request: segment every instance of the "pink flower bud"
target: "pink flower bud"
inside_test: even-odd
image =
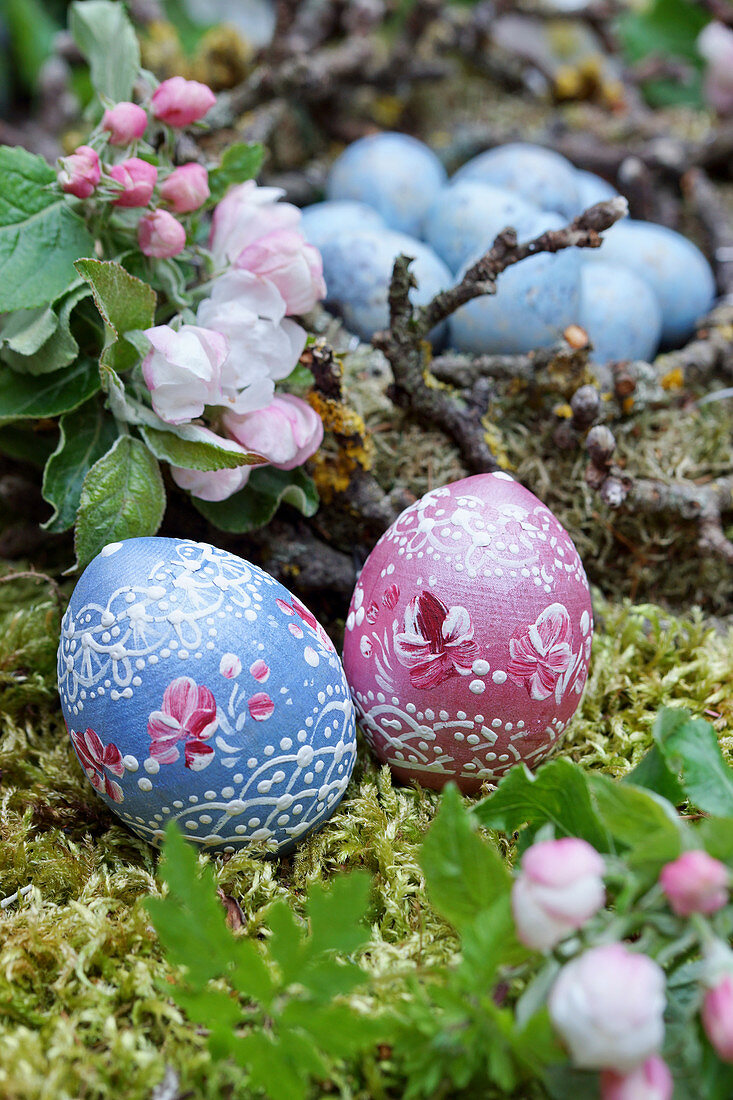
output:
[[[568,1047],[574,1064],[583,1069],[612,1069],[616,1072],[629,1073],[659,1051],[664,1038],[665,976],[660,966],[647,956],[633,952],[620,942],[588,949],[563,967],[550,992],[548,1006],[552,1023]]]
[[[160,192],[162,199],[177,213],[185,213],[190,212],[200,207],[210,194],[207,170],[201,165],[197,163],[189,163],[174,169],[161,185]]]
[[[95,150],[88,146],[82,144],[69,156],[61,160],[61,168],[57,176],[58,181],[63,191],[82,199],[90,197],[101,177],[99,157]]]
[[[130,102],[121,102],[105,111],[102,119],[101,128],[110,134],[109,143],[114,146],[124,146],[141,138],[145,131],[148,121],[147,114],[143,108]]]
[[[166,211],[158,209],[142,217],[138,226],[138,240],[140,248],[144,255],[156,258],[170,258],[180,253],[185,246],[186,236],[185,230],[182,224]]]
[[[520,873],[512,887],[512,908],[518,937],[523,944],[546,952],[582,925],[603,906],[605,896],[603,881],[604,861],[592,846],[581,839],[570,837],[533,844],[522,857]]]
[[[168,125],[179,128],[187,126],[203,117],[216,102],[216,96],[207,85],[194,81],[189,81],[180,76],[176,76],[162,82],[155,91],[152,98],[152,109],[155,117]]]
[[[601,1100],[671,1100],[674,1088],[673,1078],[667,1064],[657,1055],[649,1058],[640,1066],[625,1075],[612,1070],[604,1070],[601,1074],[600,1082],[601,1088]]]
[[[113,201],[113,204],[123,207],[135,207],[146,206],[150,201],[157,178],[157,167],[139,158],[133,157],[125,160],[109,169],[109,176],[122,185],[122,190]]]
[[[323,438],[323,424],[317,413],[304,401],[289,394],[276,395],[267,407],[240,415],[226,413],[223,418],[223,424],[227,433],[245,449],[263,456],[275,467],[288,471],[300,465],[318,449]]]
[[[702,1010],[702,1020],[707,1037],[718,1055],[724,1062],[733,1063],[733,976],[729,974],[705,993]]]
[[[725,905],[728,899],[728,872],[725,866],[702,850],[693,850],[685,853],[677,859],[665,865],[660,873],[659,881],[668,899],[671,908],[678,916],[686,917],[694,913],[711,914]]]

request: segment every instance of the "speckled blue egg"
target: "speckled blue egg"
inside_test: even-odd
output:
[[[63,713],[77,757],[97,793],[134,833],[157,845],[168,822],[174,820],[187,837],[205,849],[231,851],[253,842],[268,852],[284,851],[328,819],[345,792],[356,757],[354,712],[340,660],[322,626],[290,592],[260,568],[208,544],[177,538],[134,538],[106,546],[81,575],[63,619],[58,656],[58,683]]]
[[[347,327],[366,341],[376,332],[387,327],[389,320],[388,291],[395,259],[401,252],[415,259],[411,269],[418,285],[411,295],[412,303],[425,304],[437,293],[451,286],[454,280],[448,268],[428,245],[404,234],[386,230],[367,230],[358,233],[346,234],[326,240],[321,249],[327,290],[326,302],[337,309]],[[441,332],[435,332],[433,338],[439,340]]]
[[[423,237],[453,272],[457,272],[468,259],[476,254],[477,249],[487,250],[499,232],[511,225],[523,237],[526,226],[533,224],[539,211],[535,205],[501,188],[471,180],[464,180],[449,185],[441,191],[427,213],[423,226]]]
[[[558,340],[567,326],[577,321],[580,307],[580,261],[577,249],[568,249],[553,255],[542,252],[508,268],[499,276],[496,294],[472,300],[455,312],[449,320],[449,343],[459,351],[481,354],[486,353],[516,354],[551,345]],[[548,212],[537,214],[536,222],[529,227],[523,239],[531,239],[547,229],[558,229],[565,223],[561,216]]]
[[[362,202],[344,200],[342,201],[326,201],[313,204],[302,209],[301,227],[309,243],[320,249],[326,241],[343,233],[349,233],[360,230],[385,228],[384,220],[376,210]]]
[[[607,201],[617,196],[618,192],[611,184],[602,177],[585,170],[577,170],[576,175],[576,183],[578,190],[579,199],[576,213],[580,213],[589,207],[601,201]]]
[[[385,132],[364,137],[351,144],[333,164],[326,183],[327,198],[331,200],[356,200],[368,204],[379,212],[390,228],[418,236],[425,213],[446,181],[446,172],[439,159],[429,147],[411,136],[395,132]]]
[[[543,147],[527,143],[509,143],[480,154],[462,166],[452,178],[456,182],[470,179],[502,187],[519,195],[543,209],[559,212],[569,218],[574,216],[578,208],[579,194],[575,167],[559,154]]]
[[[592,360],[601,363],[618,360],[635,359],[651,360],[655,355],[660,343],[662,327],[662,312],[655,293],[642,278],[629,268],[618,264],[597,262],[583,265],[581,271],[581,301],[579,322],[588,334],[593,345]]]
[[[690,240],[670,228],[654,223],[625,219],[611,227],[604,235],[604,242],[600,249],[588,252],[587,261],[619,263],[632,269],[650,285],[656,295],[662,310],[662,343],[675,346],[694,334],[696,323],[713,307],[716,291],[713,272],[705,256]]]

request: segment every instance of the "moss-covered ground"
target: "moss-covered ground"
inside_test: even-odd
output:
[[[7,899],[26,886],[32,890],[0,908],[0,1096],[5,1100],[140,1100],[151,1097],[169,1065],[181,1079],[177,1095],[212,1098],[243,1095],[237,1071],[211,1062],[204,1035],[181,1015],[166,995],[172,978],[142,904],[146,894],[158,892],[157,854],[115,822],[82,775],[65,733],[55,694],[55,655],[58,609],[54,594],[36,582],[19,581],[0,586],[0,780],[1,786],[0,899]],[[431,909],[417,860],[419,845],[435,809],[435,793],[391,786],[389,771],[376,768],[363,744],[349,793],[327,826],[287,860],[263,860],[240,853],[216,867],[223,892],[237,899],[244,915],[243,935],[258,932],[267,903],[282,896],[298,911],[307,883],[359,865],[373,873],[372,940],[364,962],[381,980],[375,987],[386,1002],[405,993],[403,984],[390,979],[408,969],[447,959],[457,948],[452,932]],[[568,732],[564,750],[587,766],[620,776],[636,763],[650,743],[650,728],[657,709],[664,704],[684,706],[713,720],[727,754],[733,753],[733,633],[709,626],[700,611],[676,615],[647,604],[610,603],[595,592],[597,624],[591,677],[580,709]],[[374,1074],[366,1065],[344,1080],[327,1083],[332,1095],[374,1097]],[[191,928],[191,951],[196,952],[196,928]]]

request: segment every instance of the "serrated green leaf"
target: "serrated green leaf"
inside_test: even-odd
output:
[[[523,764],[516,765],[501,779],[496,791],[475,806],[473,811],[480,822],[486,826],[511,833],[530,821],[534,830],[547,822],[553,823],[557,836],[575,836],[586,840],[600,851],[609,851],[610,839],[591,802],[586,771],[566,758],[559,758],[541,766],[534,774]]]
[[[236,494],[221,502],[208,502],[192,497],[192,502],[197,510],[221,530],[236,533],[244,533],[266,525],[272,519],[281,503],[290,504],[306,516],[312,516],[317,511],[319,500],[315,484],[302,468],[289,471],[278,470],[273,467],[263,467],[253,471],[246,486]]]
[[[108,543],[139,536],[154,535],[160,526],[165,508],[165,491],[157,461],[141,441],[126,435],[119,437],[111,449],[91,467],[84,481],[80,499],[75,536],[75,545],[78,567],[84,567]]]
[[[640,839],[644,840],[653,835],[662,834],[668,837],[672,844],[681,845],[681,823],[674,806],[665,799],[645,789],[627,784],[622,784],[599,772],[588,772],[587,777],[593,804],[603,824],[612,837],[624,845],[633,848]]]
[[[89,64],[92,83],[98,94],[109,99],[113,103],[130,100],[132,89],[140,68],[140,53],[138,41],[123,4],[109,0],[77,0],[70,5],[69,28],[77,45]]]
[[[282,986],[287,986],[298,979],[301,971],[301,961],[304,953],[303,932],[292,912],[284,901],[277,901],[267,909],[267,922],[272,933],[268,940],[268,952],[279,969]]]
[[[86,258],[78,261],[75,266],[80,275],[91,287],[95,303],[105,323],[106,338],[101,363],[118,371],[127,369],[139,360],[139,351],[124,339],[124,334],[131,330],[142,330],[153,326],[156,297],[154,290],[146,283],[127,272],[119,263]]]
[[[517,966],[529,957],[531,952],[517,940],[511,906],[510,893],[506,892],[489,904],[469,921],[461,925],[463,985],[465,989],[487,990],[495,982],[500,968]]]
[[[657,716],[653,729],[654,740],[671,772],[678,777],[689,800],[699,809],[705,812],[723,817],[733,816],[733,771],[723,757],[714,728],[704,719],[691,717],[688,711],[676,708],[663,708]]]
[[[49,459],[44,472],[42,491],[45,500],[54,507],[54,514],[42,527],[56,533],[67,530],[73,526],[80,500],[83,483],[91,467],[110,449],[119,434],[114,420],[102,406],[98,399],[94,398],[77,409],[63,416],[59,422],[60,435],[57,447]]]
[[[232,1045],[233,1055],[238,1064],[247,1068],[250,1076],[250,1083],[255,1089],[260,1089],[272,1100],[279,1100],[286,1097],[290,1100],[304,1100],[310,1090],[308,1076],[300,1071],[299,1067],[291,1062],[287,1048],[277,1037],[260,1030],[238,1037]]]
[[[255,178],[261,169],[264,153],[262,145],[258,144],[234,143],[225,150],[218,167],[213,168],[209,173],[209,185],[211,194],[207,205],[214,205],[224,197],[230,186]]]
[[[207,471],[257,464],[263,461],[262,456],[254,453],[243,453],[237,445],[222,437],[221,444],[214,444],[205,433],[194,425],[181,425],[177,429],[172,426],[158,429],[148,426],[140,427],[141,435],[156,458],[178,467]]]
[[[310,926],[309,953],[311,957],[327,951],[336,951],[348,954],[354,952],[369,939],[369,929],[364,923],[370,888],[370,878],[362,873],[355,872],[335,879],[328,890],[317,881],[309,889],[306,909]]]
[[[432,903],[443,916],[460,929],[509,890],[512,877],[495,848],[478,836],[475,830],[475,820],[466,806],[456,786],[451,783],[444,790],[438,812],[423,842],[419,859],[426,877],[428,892]]]
[[[34,375],[50,373],[70,365],[78,356],[79,348],[70,328],[71,314],[78,303],[91,292],[85,284],[74,287],[57,302],[54,308],[48,307],[35,323],[29,318],[29,326],[21,331],[3,329],[2,337],[6,344],[2,354],[4,359],[14,370]],[[40,311],[19,311],[8,316],[18,318],[20,314],[34,314]],[[48,335],[39,343],[40,333],[49,329]]]
[[[671,771],[657,745],[653,745],[634,769],[622,778],[622,784],[628,783],[653,791],[677,807],[686,800],[685,792],[676,775]]]
[[[81,358],[71,366],[59,371],[38,377],[17,374],[8,367],[0,368],[0,424],[16,420],[39,419],[55,417],[74,410],[100,390],[101,386],[97,365],[91,360]]]
[[[73,264],[80,256],[93,251],[93,240],[81,218],[76,214],[60,191],[48,186],[55,181],[55,173],[42,157],[36,156],[19,147],[0,146],[0,175],[3,185],[0,195],[0,313],[46,305],[60,296],[75,279]]]
[[[4,351],[8,348],[23,357],[31,356],[53,335],[58,325],[58,318],[51,306],[42,306],[32,309],[17,310],[0,317],[0,342]]]

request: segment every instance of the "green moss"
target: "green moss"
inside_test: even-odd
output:
[[[54,632],[48,634],[50,604],[34,585],[21,593],[27,603],[19,609],[28,632],[0,631],[0,662],[12,662],[11,643],[19,644],[18,655],[37,645],[42,653],[24,709],[15,695],[0,694],[2,805],[0,813],[0,899],[31,883],[33,893],[0,909],[0,1096],[9,1100],[144,1100],[171,1065],[179,1076],[181,1092],[204,1098],[246,1096],[238,1070],[212,1064],[203,1035],[184,1018],[166,997],[170,973],[142,907],[145,894],[158,892],[157,854],[115,822],[83,776],[74,757],[56,704],[53,666]],[[326,827],[285,860],[263,860],[242,852],[216,864],[220,887],[240,902],[247,936],[262,931],[264,908],[278,896],[300,911],[307,883],[358,866],[375,877],[370,914],[372,937],[364,962],[377,979],[370,996],[375,1008],[405,996],[404,972],[447,960],[457,950],[455,936],[430,907],[416,856],[438,799],[434,792],[392,786],[389,771],[374,764],[363,742],[349,794]],[[632,767],[649,745],[653,717],[662,704],[683,705],[712,717],[727,752],[733,752],[733,702],[726,687],[733,681],[733,637],[710,629],[700,611],[677,617],[650,605],[614,604],[595,594],[597,624],[591,677],[581,707],[567,734],[564,750],[586,765],[618,775]],[[337,1095],[367,1098],[384,1086],[384,1071],[370,1062],[332,1086]],[[399,1082],[383,1095],[400,1095]],[[191,950],[196,951],[196,929],[191,929]]]

